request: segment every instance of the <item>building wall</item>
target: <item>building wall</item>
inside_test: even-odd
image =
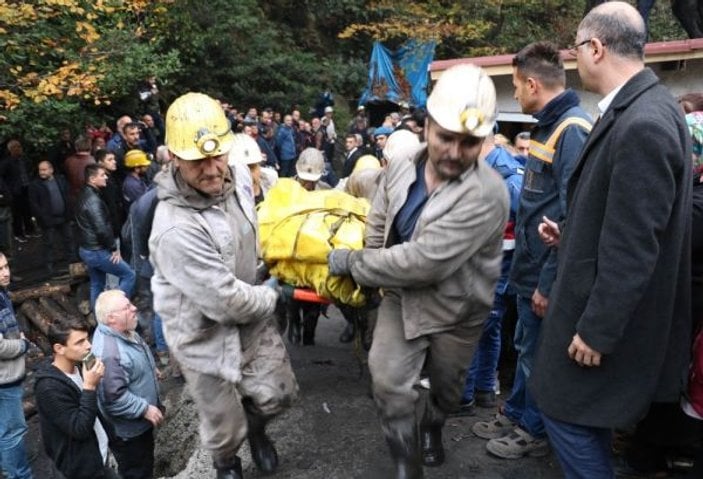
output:
[[[672,62],[649,64],[665,85],[669,87],[672,93],[676,97],[689,92],[699,91],[703,92],[703,59],[695,59],[680,63],[681,68],[671,68],[676,65]],[[520,106],[513,97],[512,76],[502,75],[493,77],[497,92],[498,108],[500,112],[520,112]],[[568,70],[567,75],[567,86],[576,90],[580,97],[585,110],[595,117],[598,113],[597,104],[601,96],[583,90],[576,70]]]

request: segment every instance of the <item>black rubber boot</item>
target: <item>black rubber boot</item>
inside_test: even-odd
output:
[[[301,322],[300,317],[299,310],[296,305],[289,305],[287,313],[288,319],[288,339],[291,344],[300,344],[301,340]]]
[[[395,465],[395,479],[423,479],[423,472],[417,437],[417,431],[414,418],[408,418],[403,420],[382,421],[382,428],[393,460]]]
[[[303,337],[302,341],[303,345],[315,345],[315,332],[318,320],[318,315],[305,315],[303,322]]]
[[[371,338],[368,332],[368,318],[366,314],[360,314],[359,318],[358,327],[362,345],[365,351],[369,351],[371,346]]]
[[[352,341],[354,337],[355,333],[354,323],[348,322],[345,328],[342,332],[339,337],[339,341],[342,343],[348,343]]]
[[[221,461],[215,460],[214,465],[216,472],[216,479],[243,479],[243,474],[242,470],[241,461],[238,456],[234,456],[234,459],[229,461]]]
[[[268,420],[260,415],[247,411],[248,431],[247,436],[253,461],[261,473],[266,474],[270,474],[276,471],[278,464],[278,456],[274,445],[265,432],[265,427]]]
[[[427,399],[425,411],[420,424],[420,439],[423,464],[429,467],[436,467],[442,465],[445,460],[445,455],[442,440],[442,430],[446,416],[435,403],[431,394]]]

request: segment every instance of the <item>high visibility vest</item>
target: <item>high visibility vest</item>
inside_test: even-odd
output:
[[[556,149],[556,145],[564,129],[572,125],[577,125],[590,133],[592,126],[589,121],[579,117],[567,117],[564,121],[563,119],[548,138],[545,143],[540,143],[538,140],[530,139],[529,155],[534,157],[550,165],[553,163],[553,159]]]

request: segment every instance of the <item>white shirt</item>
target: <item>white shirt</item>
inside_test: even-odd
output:
[[[102,425],[97,417],[96,418],[94,428],[95,433],[98,440],[99,448],[103,460],[103,464],[105,464],[107,460],[108,446],[108,438],[106,433]],[[74,373],[70,374],[66,374],[78,387],[82,392],[83,388],[83,382],[81,377],[77,368],[75,368]]]
[[[614,89],[600,101],[598,103],[598,107],[600,112],[600,116],[599,118],[603,116],[616,96],[623,87],[624,83]]]

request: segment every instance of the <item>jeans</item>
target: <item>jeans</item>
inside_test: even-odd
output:
[[[32,479],[32,475],[24,443],[24,437],[27,431],[22,404],[23,391],[22,384],[14,386],[6,387],[0,387],[0,468],[6,479]]]
[[[471,364],[467,372],[462,399],[462,403],[468,403],[473,399],[475,390],[484,391],[494,391],[496,386],[496,373],[501,347],[501,333],[502,319],[506,309],[506,295],[495,293],[493,307],[486,321],[483,326],[483,330]]]
[[[118,464],[118,468],[119,474],[122,479],[153,479],[154,453],[154,442],[153,429],[150,429],[140,435],[129,439],[124,439],[117,437],[110,445],[112,451]]]
[[[124,260],[120,260],[117,264],[112,264],[111,259],[112,253],[108,250],[104,249],[98,250],[88,250],[81,247],[79,250],[79,255],[83,262],[87,265],[91,283],[90,288],[91,309],[94,309],[96,300],[100,293],[105,289],[106,279],[106,274],[111,274],[119,277],[119,289],[123,291],[129,299],[132,295],[134,290],[136,280],[136,276],[134,272],[131,268]]]
[[[505,404],[504,413],[508,418],[517,423],[532,436],[538,438],[544,437],[545,433],[541,415],[533,399],[527,389],[527,384],[533,365],[538,342],[542,319],[533,312],[531,306],[531,298],[518,296],[517,301],[518,320],[515,333],[514,346],[518,353],[518,357],[513,386],[511,394]]]
[[[558,458],[566,479],[611,479],[615,477],[612,461],[612,433],[610,429],[582,426],[564,422],[542,415],[545,427],[549,437],[550,443]]]
[[[153,334],[155,345],[157,352],[167,352],[168,348],[163,332],[162,320],[158,313],[154,312],[152,327],[153,329]]]
[[[515,294],[508,288],[508,281],[513,255],[513,250],[507,250],[503,252],[501,275],[496,285],[493,305],[488,317],[485,322],[478,346],[466,375],[464,391],[462,397],[462,403],[469,403],[473,399],[475,390],[484,391],[493,391],[496,387],[496,372],[501,352],[502,321],[506,311],[508,298]]]

